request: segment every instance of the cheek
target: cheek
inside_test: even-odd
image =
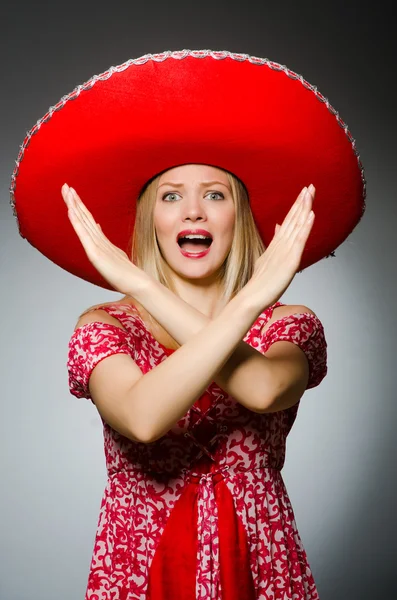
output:
[[[234,235],[235,223],[235,214],[234,210],[232,211],[226,215],[224,214],[220,220],[220,224],[223,230],[223,234],[225,237],[229,237]]]
[[[161,211],[156,211],[154,214],[154,224],[155,230],[158,236],[169,235],[169,232],[173,231],[174,223],[172,219],[167,215],[161,214]]]

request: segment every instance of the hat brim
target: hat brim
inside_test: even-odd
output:
[[[129,253],[138,195],[147,181],[156,174],[178,165],[192,163],[208,164],[230,171],[242,180],[248,190],[251,208],[260,234],[266,247],[272,239],[276,222],[281,223],[302,188],[312,183],[317,188],[313,206],[315,221],[303,253],[300,271],[335,251],[357,225],[365,211],[365,177],[354,140],[336,111],[320,93],[300,76],[283,66],[268,60],[225,52],[184,51],[151,55],[132,60],[91,79],[66,96],[41,119],[26,137],[20,151],[11,184],[11,200],[21,236],[53,262],[69,272],[106,289],[113,289],[91,264],[67,216],[67,209],[61,195],[61,187],[66,182],[77,190],[83,201],[112,243]]]

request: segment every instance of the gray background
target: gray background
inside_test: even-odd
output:
[[[306,392],[288,442],[284,477],[321,600],[390,600],[397,597],[395,574],[396,555],[395,396],[396,272],[394,259],[396,248],[395,166],[396,162],[395,67],[395,26],[389,3],[370,3],[370,10],[360,2],[213,3],[172,3],[96,2],[8,3],[1,8],[1,159],[0,163],[1,219],[1,394],[0,600],[83,600],[101,500],[106,481],[101,422],[93,404],[69,395],[66,366],[67,346],[78,315],[89,305],[117,299],[121,296],[84,282],[55,266],[19,236],[9,203],[8,190],[15,159],[26,132],[66,93],[108,67],[145,54],[184,48],[226,50],[268,58],[287,66],[318,87],[344,119],[357,143],[367,178],[367,210],[362,222],[336,253],[336,257],[321,261],[295,278],[281,300],[289,304],[304,304],[314,310],[325,326],[329,355],[329,374],[318,388]]]

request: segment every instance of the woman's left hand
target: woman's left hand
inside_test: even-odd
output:
[[[73,188],[64,184],[61,189],[64,200],[67,205],[70,222],[79,238],[90,261],[101,275],[109,282],[114,289],[132,297],[140,291],[149,278],[147,274],[135,265],[124,251],[112,244],[102,231],[101,227],[94,219]]]
[[[314,214],[311,209],[315,193],[315,189],[312,184],[308,189],[304,188],[298,196],[284,220],[281,226],[276,227],[274,236],[264,253],[256,260],[252,276],[242,291],[250,298],[251,305],[257,310],[262,311],[277,302],[292,281],[300,265],[302,255],[308,238],[311,232],[314,221]]]

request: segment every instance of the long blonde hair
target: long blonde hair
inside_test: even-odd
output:
[[[220,302],[223,307],[246,285],[253,273],[255,262],[265,251],[266,247],[263,243],[255,223],[251,210],[247,191],[240,179],[230,172],[222,170],[227,175],[230,186],[235,207],[235,232],[230,251],[219,271],[219,280],[222,291]],[[154,223],[154,210],[158,185],[162,172],[146,183],[141,191],[137,200],[135,223],[130,245],[131,250],[129,254],[133,263],[154,279],[160,282],[177,295],[172,279],[167,268],[167,264],[161,254],[156,235]],[[147,315],[153,327],[159,325],[152,315]],[[114,304],[111,302],[96,306],[101,306]],[[96,307],[91,307],[87,312]]]

